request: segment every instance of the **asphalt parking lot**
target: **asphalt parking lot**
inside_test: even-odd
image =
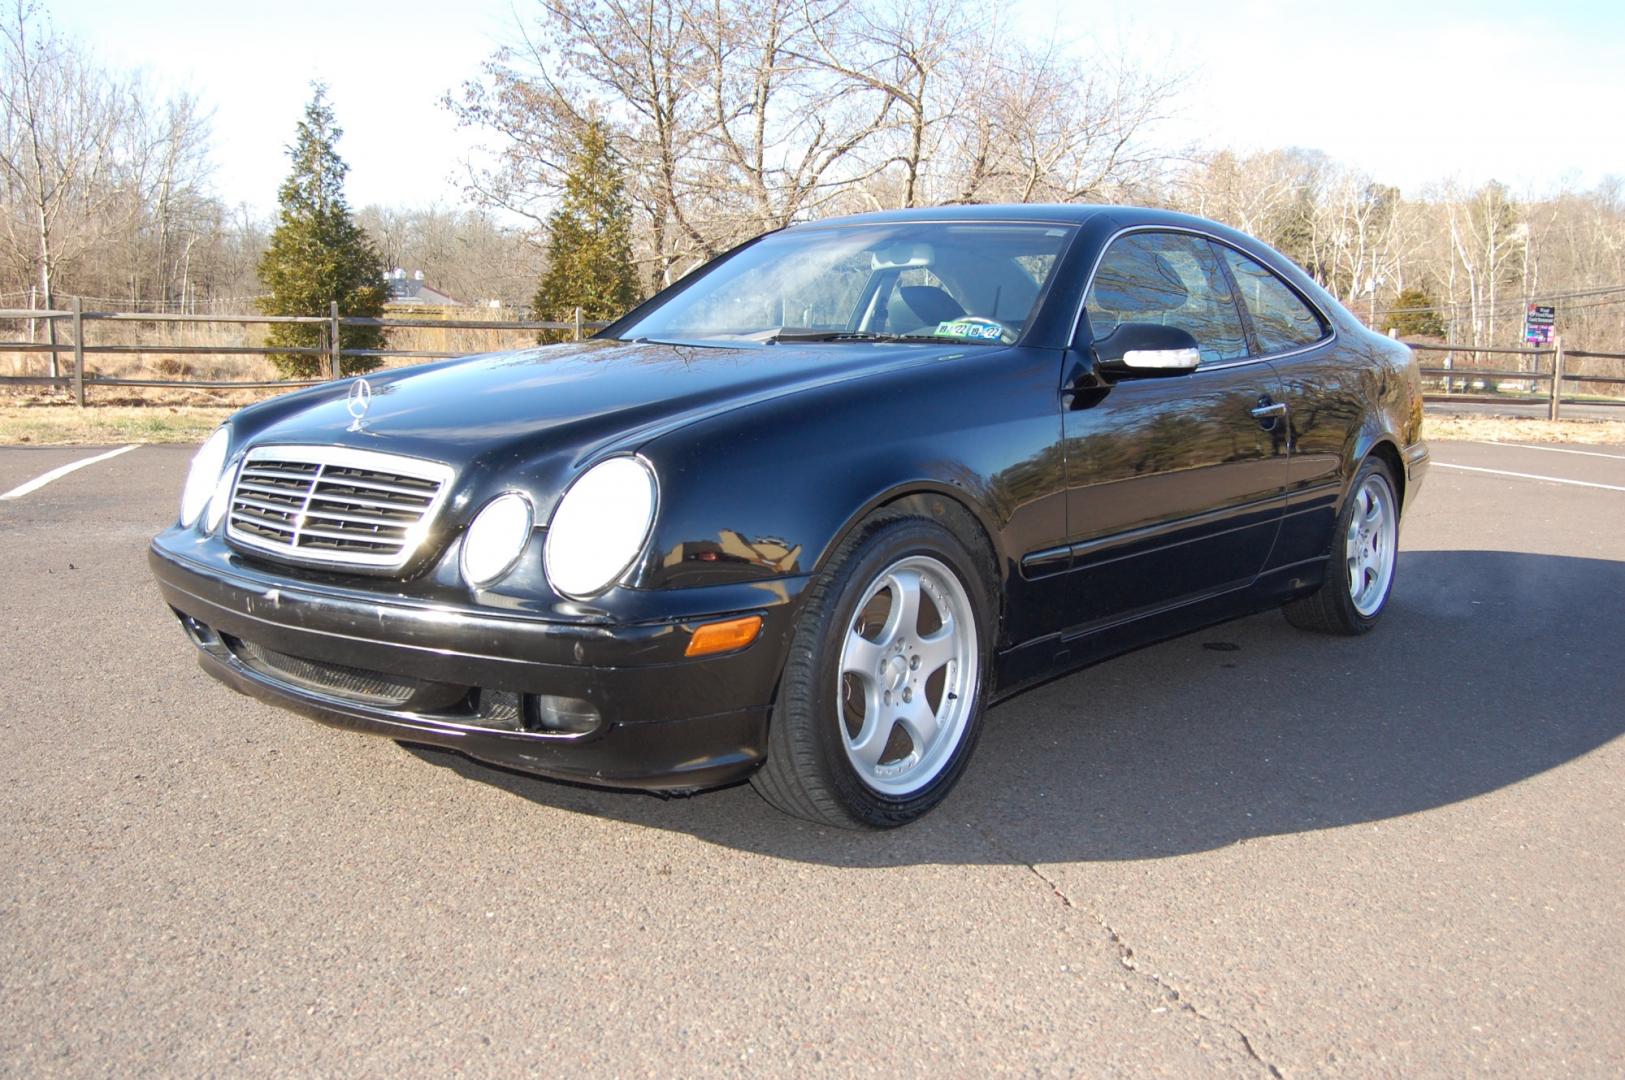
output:
[[[1422,502],[1405,524],[1396,592],[1383,626],[1359,641],[1305,636],[1274,613],[1201,632],[1052,683],[995,710],[968,776],[948,803],[920,824],[880,836],[824,830],[776,814],[746,786],[676,801],[563,786],[320,726],[238,696],[204,676],[145,572],[145,542],[172,517],[189,449],[144,446],[0,503],[0,735],[0,1072],[31,1075],[310,1073],[1045,1073],[1619,1076],[1625,1065],[1625,537],[1625,446],[1551,450],[1441,442]],[[98,450],[0,448],[0,492]]]

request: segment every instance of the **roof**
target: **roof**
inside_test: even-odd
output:
[[[462,301],[420,279],[393,276],[388,279],[390,295],[388,302],[396,304],[416,304],[432,306],[462,306]]]
[[[1091,204],[950,204],[939,206],[880,211],[818,220],[794,226],[798,228],[837,224],[952,221],[1023,222],[1040,221],[1079,224],[1103,212],[1124,208]]]
[[[1221,236],[1238,237],[1243,235],[1217,222],[1169,210],[1128,205],[1084,204],[951,204],[940,206],[881,211],[812,221],[796,225],[791,228],[812,228],[834,225],[918,222],[1038,222],[1079,225],[1098,218],[1115,225],[1162,225],[1196,229]]]

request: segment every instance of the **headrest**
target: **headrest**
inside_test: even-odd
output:
[[[965,310],[951,295],[939,287],[926,285],[922,286],[900,286],[897,290],[903,302],[920,320],[922,324],[932,324],[959,319],[965,315]]]

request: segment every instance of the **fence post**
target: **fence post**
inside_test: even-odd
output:
[[[341,358],[339,312],[339,302],[333,299],[330,303],[329,343],[331,373],[330,377],[335,380],[341,378]]]
[[[72,320],[74,339],[74,361],[73,384],[75,400],[78,407],[82,408],[86,405],[84,382],[83,326],[82,315],[82,298],[76,294],[72,300]]]
[[[577,306],[574,310],[574,321],[573,340],[578,342],[582,340],[583,336],[583,315],[581,306]]]
[[[1565,361],[1564,351],[1561,334],[1553,337],[1553,369],[1551,386],[1549,419],[1554,421],[1560,419],[1560,410]]]
[[[33,311],[38,309],[37,290],[37,286],[30,286],[29,293],[29,310]],[[31,344],[36,342],[36,319],[32,317],[28,321],[28,340]]]

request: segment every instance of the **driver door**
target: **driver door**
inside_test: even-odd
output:
[[[1194,234],[1146,230],[1120,236],[1107,248],[1087,294],[1077,350],[1088,357],[1090,344],[1126,323],[1158,323],[1187,330],[1198,342],[1202,362],[1193,372],[1149,377],[1097,378],[1088,391],[1073,391],[1063,417],[1071,571],[1065,577],[1073,632],[1080,632],[1151,614],[1252,583],[1265,566],[1282,520],[1288,474],[1288,425],[1277,402],[1282,392],[1270,364],[1252,357],[1232,287],[1213,244]]]

